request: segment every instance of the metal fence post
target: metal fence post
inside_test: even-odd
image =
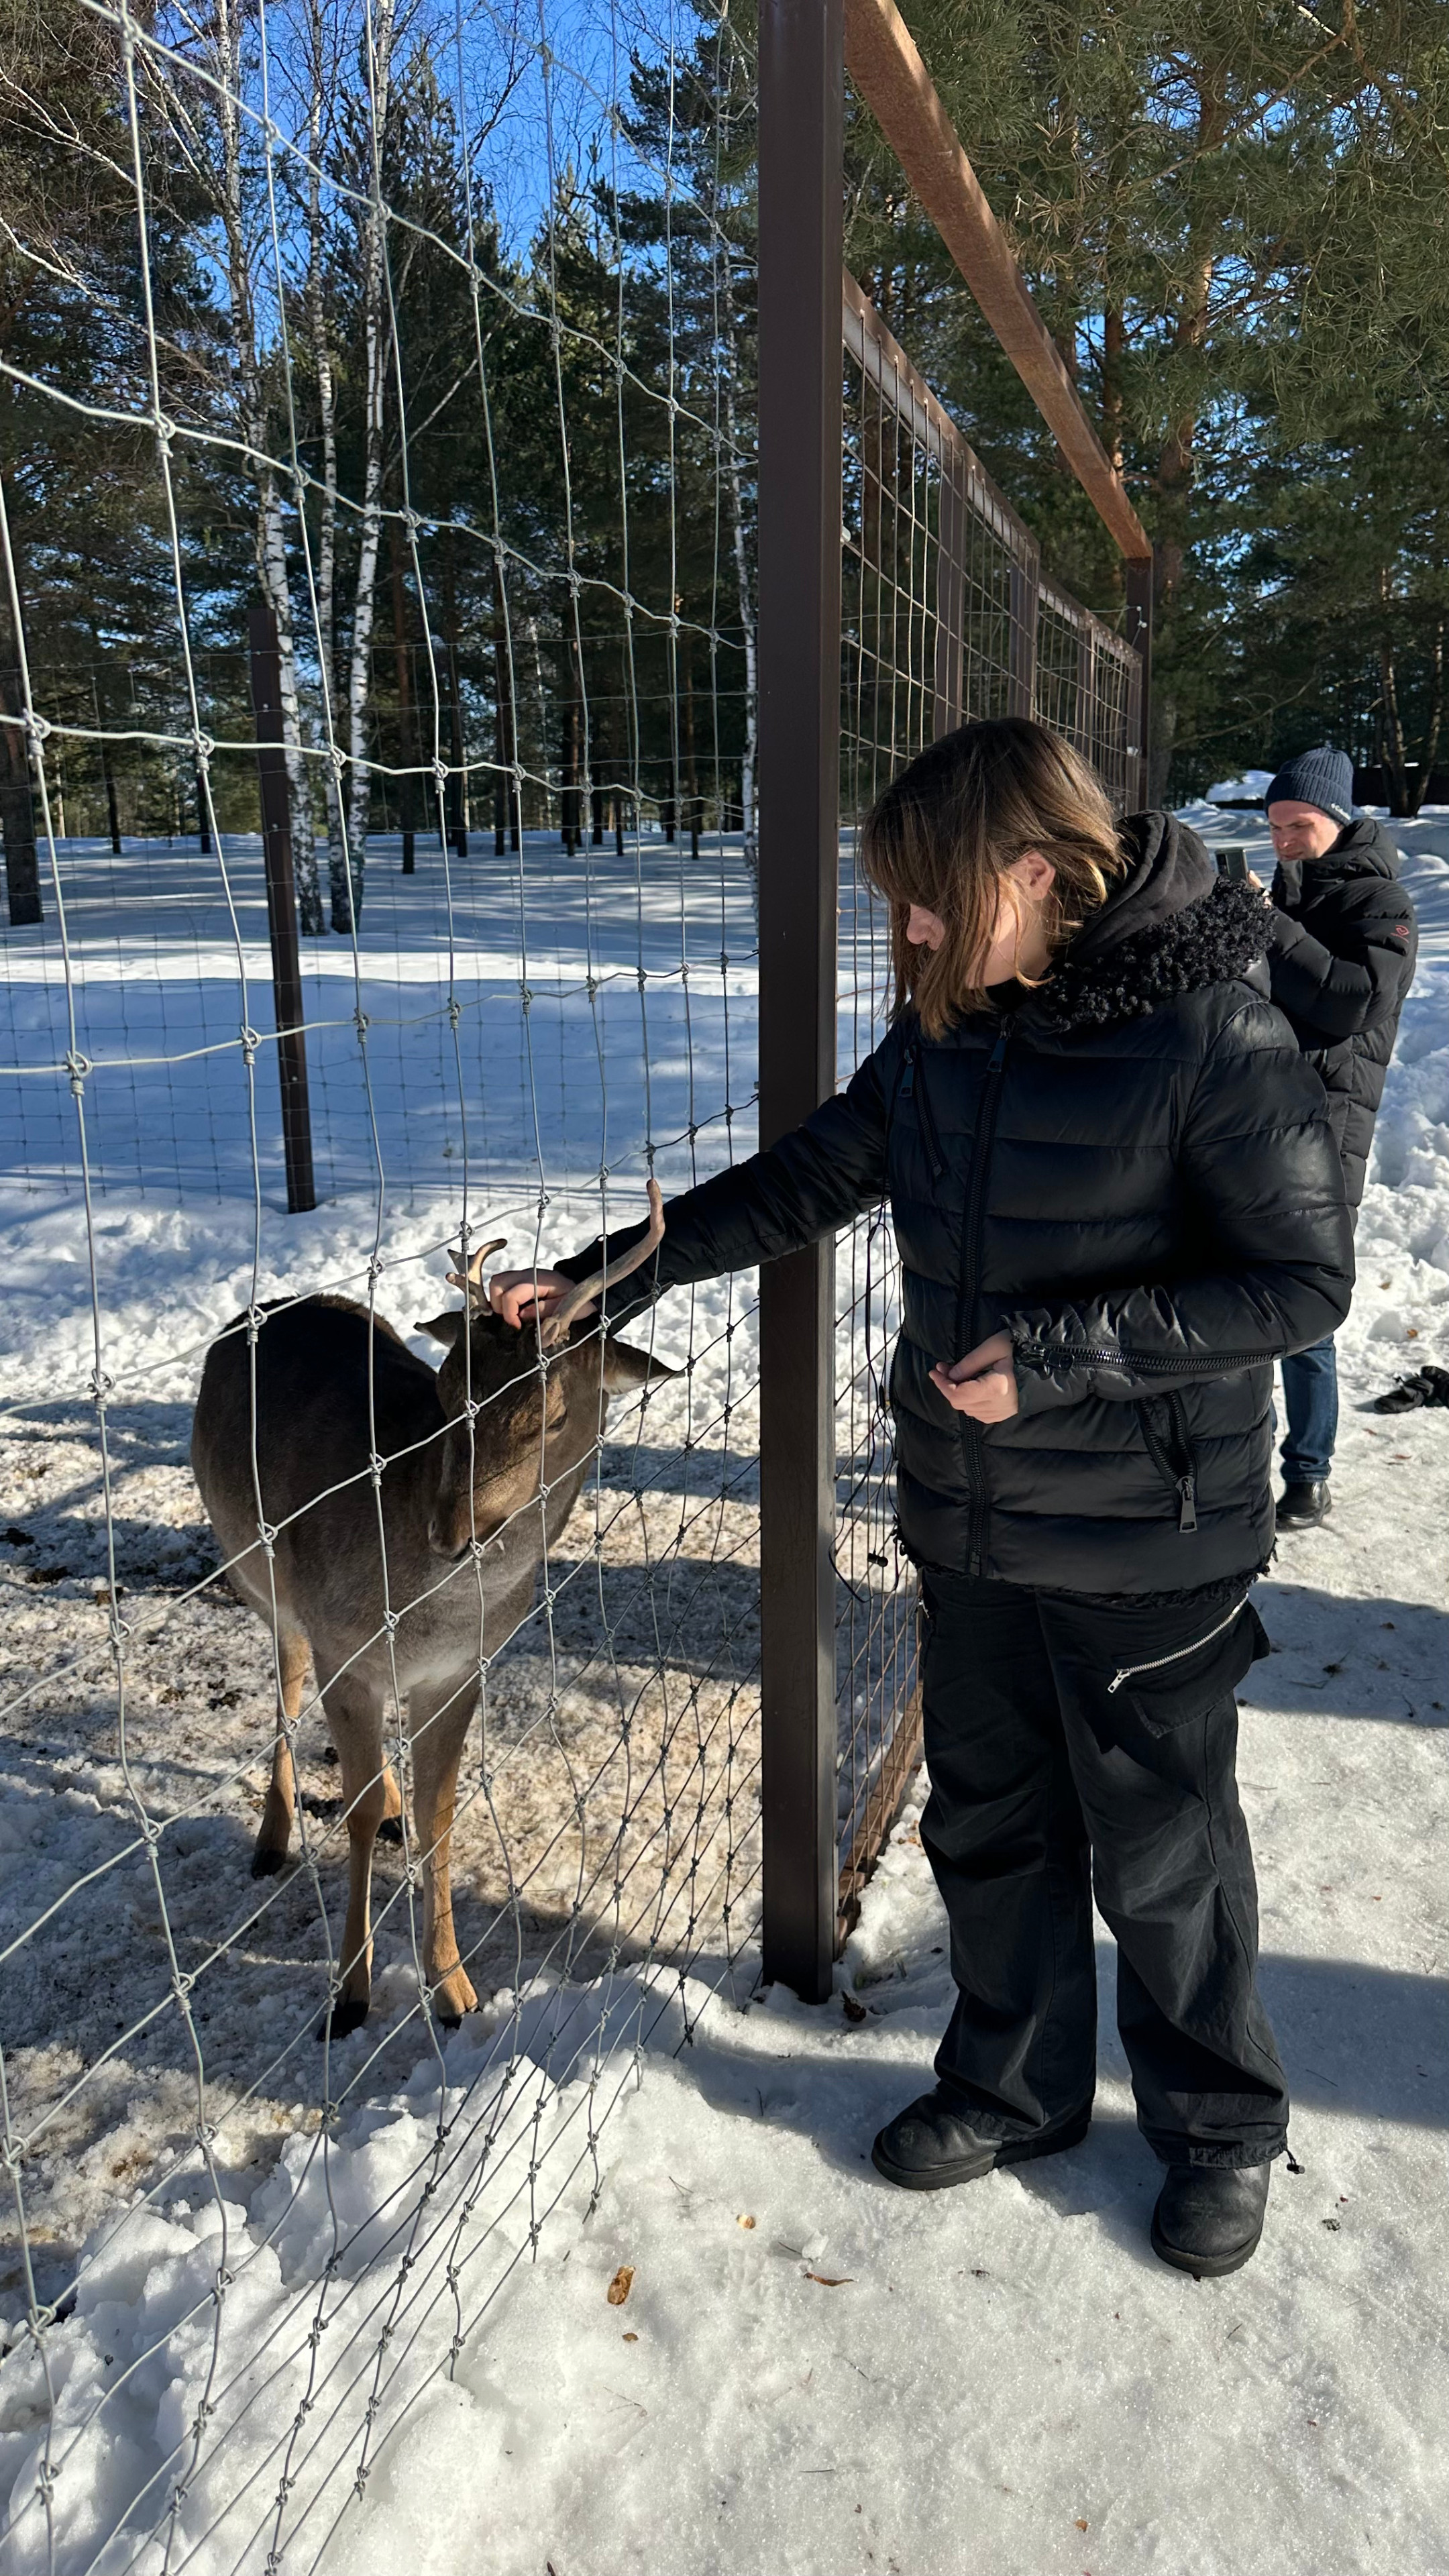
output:
[[[289,793],[283,738],[279,642],[273,610],[265,602],[252,605],[248,623],[251,687],[258,737],[258,762],[267,903],[272,956],[276,1037],[289,1213],[308,1212],[316,1207],[305,1047]]]
[[[760,1138],[768,1146],[835,1089],[840,707],[844,0],[763,0],[760,18],[759,211]],[[832,1989],[836,1874],[835,1495],[833,1246],[826,1242],[764,1267],[761,1278],[763,1972],[816,2002]]]

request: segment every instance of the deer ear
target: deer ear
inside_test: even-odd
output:
[[[414,1329],[427,1335],[450,1349],[455,1347],[465,1320],[464,1309],[451,1309],[443,1312],[429,1320],[416,1322]]]
[[[603,1345],[603,1384],[606,1391],[619,1392],[629,1388],[672,1379],[682,1375],[681,1371],[667,1366],[651,1354],[609,1335]]]

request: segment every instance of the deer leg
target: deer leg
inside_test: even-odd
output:
[[[412,1688],[409,1704],[409,1731],[413,1777],[413,1808],[419,1859],[424,1879],[424,1971],[438,2020],[451,2027],[476,2006],[476,1993],[460,1961],[453,1922],[450,1870],[450,1847],[460,1758],[479,1690],[475,1669],[447,1685]]]
[[[271,1779],[253,1852],[251,1874],[256,1879],[278,1874],[287,1859],[295,1811],[296,1783],[291,1734],[299,1716],[309,1657],[307,1639],[300,1630],[280,1630],[276,1639],[280,1681],[280,1713],[273,1748]]]
[[[330,2013],[330,2036],[344,2037],[364,2021],[369,2007],[372,1946],[370,1918],[370,1887],[374,1843],[387,1810],[387,1768],[383,1752],[382,1709],[372,1692],[351,1673],[327,1683],[323,1702],[341,1767],[343,1807],[348,1831],[349,1899],[341,1949],[342,1987]],[[328,2035],[326,2022],[318,2036]]]
[[[378,1830],[379,1838],[393,1844],[400,1845],[404,1842],[403,1819],[403,1802],[397,1778],[390,1764],[385,1764],[383,1777],[385,1804],[383,1818]]]

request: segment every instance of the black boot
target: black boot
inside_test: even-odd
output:
[[[1332,1508],[1327,1478],[1310,1482],[1287,1482],[1277,1508],[1276,1519],[1278,1527],[1303,1528],[1319,1526]]]
[[[1153,2214],[1151,2237],[1153,2250],[1163,2262],[1199,2277],[1216,2277],[1236,2271],[1252,2257],[1261,2237],[1272,2168],[1267,2164],[1236,2168],[1171,2164]]]
[[[1073,2147],[1085,2137],[1090,2122],[1090,2106],[1031,2137],[1004,2140],[984,2137],[972,2128],[970,2108],[941,2087],[909,2104],[876,2136],[871,2161],[886,2180],[910,2190],[940,2189],[980,2178],[996,2167],[1033,2159]]]

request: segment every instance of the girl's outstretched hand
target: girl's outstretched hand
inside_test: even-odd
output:
[[[489,1282],[489,1298],[493,1311],[514,1329],[519,1329],[525,1321],[536,1321],[545,1323],[576,1284],[566,1275],[550,1269],[528,1269],[493,1272]],[[580,1312],[592,1313],[592,1305]]]
[[[953,1365],[937,1364],[930,1373],[931,1381],[952,1408],[984,1423],[995,1423],[1014,1417],[1020,1408],[1011,1337],[1005,1332],[997,1332]]]

